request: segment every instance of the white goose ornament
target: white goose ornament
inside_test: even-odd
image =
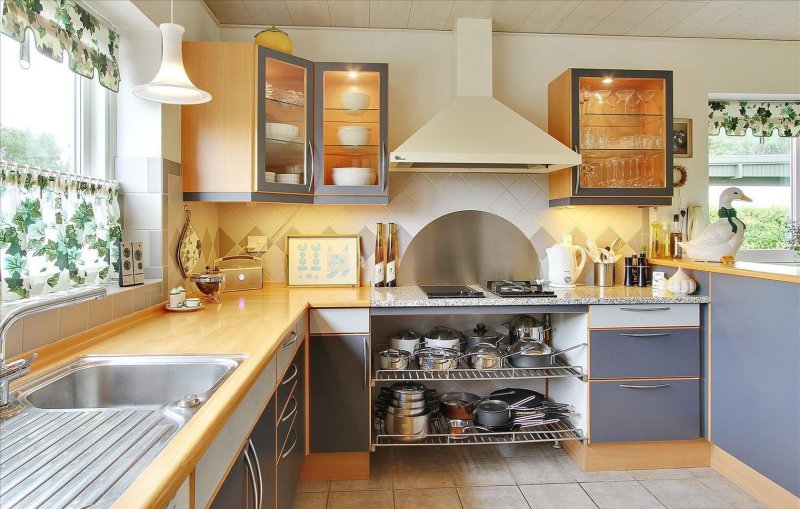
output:
[[[736,217],[736,211],[732,206],[732,202],[736,200],[749,202],[753,201],[744,194],[742,190],[736,187],[732,187],[724,190],[720,196],[719,203],[719,219],[689,241],[678,243],[687,258],[702,261],[719,261],[725,263],[732,262],[743,240],[746,225]]]

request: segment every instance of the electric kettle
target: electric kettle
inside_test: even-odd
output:
[[[565,241],[546,249],[548,261],[550,286],[556,288],[568,288],[575,287],[575,282],[580,275],[584,267],[586,260],[586,251],[581,247]]]

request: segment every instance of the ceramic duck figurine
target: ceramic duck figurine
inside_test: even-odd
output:
[[[725,263],[732,262],[743,240],[744,232],[746,227],[744,223],[736,217],[736,211],[732,206],[732,202],[736,200],[751,202],[752,200],[744,194],[742,190],[736,187],[732,187],[724,190],[720,196],[719,205],[719,219],[689,241],[678,243],[688,258],[701,261],[719,261]]]

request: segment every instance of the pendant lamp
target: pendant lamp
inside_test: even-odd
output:
[[[170,5],[171,14],[170,23],[163,23],[159,25],[162,37],[162,58],[160,67],[157,74],[149,83],[137,86],[133,89],[133,93],[140,98],[158,103],[188,105],[205,103],[211,100],[211,94],[196,87],[189,78],[184,68],[182,58],[182,37],[185,30],[181,25],[172,23],[172,10],[173,4],[171,0]]]

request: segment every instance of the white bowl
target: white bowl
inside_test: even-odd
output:
[[[265,172],[265,181],[270,182],[275,182],[276,178],[276,173],[272,172]]]
[[[266,133],[265,134],[266,138],[275,140],[288,142],[292,141],[298,137],[300,130],[298,126],[288,124],[276,123],[266,123],[265,128]]]
[[[334,168],[332,177],[334,185],[349,186],[361,186],[372,185],[375,179],[376,174],[371,168]]]
[[[370,98],[367,94],[351,92],[341,94],[340,99],[343,108],[349,110],[363,110],[369,107]]]
[[[370,128],[362,126],[340,126],[337,131],[338,138],[341,145],[352,146],[362,146],[368,144],[370,136]]]

